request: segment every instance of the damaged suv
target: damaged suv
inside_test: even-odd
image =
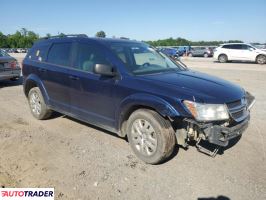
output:
[[[120,39],[89,38],[84,35],[67,35],[63,37],[45,38],[35,43],[27,55],[23,62],[24,91],[29,103],[30,108],[34,117],[41,120],[49,118],[53,110],[115,133],[122,137],[127,137],[132,149],[137,156],[146,163],[155,164],[163,161],[171,155],[176,144],[187,147],[190,141],[195,141],[198,149],[213,156],[220,146],[225,147],[231,139],[241,135],[248,125],[250,118],[250,110],[255,101],[253,96],[242,88],[224,80],[188,69],[183,63],[174,61],[159,52],[154,48],[142,42]],[[201,140],[218,146],[212,152],[201,144]]]

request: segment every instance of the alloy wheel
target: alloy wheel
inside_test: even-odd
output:
[[[155,131],[153,127],[147,120],[142,119],[138,119],[133,122],[133,124],[131,130],[132,139],[134,146],[138,152],[139,151],[142,155],[147,156],[151,156],[156,152],[157,146],[158,140],[157,142],[157,137]]]

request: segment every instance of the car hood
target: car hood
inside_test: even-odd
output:
[[[177,89],[176,97],[179,98],[187,97],[188,94],[196,101],[207,103],[226,103],[234,101],[241,99],[244,95],[245,91],[243,89],[236,85],[222,79],[202,73],[196,71],[189,70],[185,71],[181,71],[177,72],[154,74],[150,75],[145,75],[141,78],[143,78],[157,84],[159,88],[161,86],[167,86],[163,87],[164,93],[167,88]]]

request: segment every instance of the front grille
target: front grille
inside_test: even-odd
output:
[[[236,112],[231,114],[234,119],[236,119],[241,118],[244,114],[244,110],[240,110],[242,111]]]
[[[241,98],[243,99],[239,100],[233,102],[227,103],[227,106],[231,117],[234,121],[239,122],[243,120],[247,117],[249,113],[247,109],[247,102],[246,98]]]
[[[242,101],[240,100],[237,101],[231,102],[227,104],[227,105],[229,109],[232,108],[239,106],[243,103],[240,102]]]

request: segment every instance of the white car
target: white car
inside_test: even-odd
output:
[[[265,64],[266,62],[266,52],[255,47],[251,45],[243,43],[226,43],[228,44],[223,44],[214,50],[214,58],[219,61],[219,62],[224,63],[228,61],[251,61],[256,62],[259,64]]]

